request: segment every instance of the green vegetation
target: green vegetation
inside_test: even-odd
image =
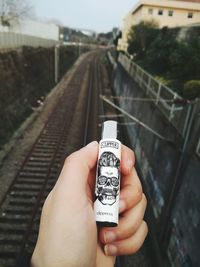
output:
[[[192,27],[184,30],[180,28],[176,28],[170,29],[166,27],[159,29],[155,22],[151,21],[152,22],[144,22],[132,27],[129,36],[128,45],[128,52],[133,55],[134,61],[140,65],[154,76],[157,76],[160,81],[162,81],[175,91],[182,95],[191,99],[199,96],[199,89],[200,71],[200,27]],[[181,31],[185,33],[181,35]],[[189,90],[193,91],[190,94]],[[191,81],[191,83],[187,82]]]
[[[200,97],[200,80],[193,80],[189,81],[184,84],[183,93],[184,96],[189,99],[193,99],[199,97]]]

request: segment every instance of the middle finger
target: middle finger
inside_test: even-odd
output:
[[[143,219],[147,204],[147,201],[145,196],[143,193],[141,201],[136,205],[136,206],[129,210],[125,212],[119,221],[119,225],[115,228],[102,228],[100,231],[100,239],[104,244],[111,243],[111,242],[125,239],[133,235],[137,230],[140,226],[143,220]]]

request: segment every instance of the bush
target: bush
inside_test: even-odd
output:
[[[171,81],[162,76],[158,76],[158,75],[154,77],[156,80],[166,86],[169,86],[171,83]]]
[[[191,100],[192,99],[194,99],[200,97],[200,80],[190,80],[192,81],[187,81],[184,85],[183,92],[183,96]]]

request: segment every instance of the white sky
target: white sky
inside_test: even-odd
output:
[[[62,23],[65,26],[88,29],[94,30],[98,32],[106,32],[110,31],[114,27],[121,27],[123,18],[137,2],[137,0],[74,0],[70,1],[64,0],[32,0],[33,5],[37,16],[42,19],[56,19]]]

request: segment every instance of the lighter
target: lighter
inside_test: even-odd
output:
[[[121,149],[121,142],[117,138],[118,133],[117,128],[117,121],[104,121],[102,129],[102,138],[99,144],[99,153],[98,157],[96,179],[95,192],[95,196],[94,209],[97,225],[104,227],[114,227],[118,225],[119,209],[120,178],[120,171]]]

